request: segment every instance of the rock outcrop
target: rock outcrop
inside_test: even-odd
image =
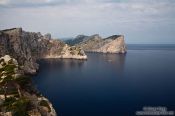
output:
[[[26,32],[21,29],[23,28],[11,28],[13,29],[1,30],[0,33],[0,56],[4,56],[4,55],[8,54],[16,59],[23,68],[25,73],[34,74],[35,74],[38,69],[38,65],[36,62],[37,59],[44,58],[70,58],[83,59],[87,59],[87,57],[83,50],[80,49],[82,48],[77,48],[73,50],[72,51],[72,47],[59,40],[57,40],[51,39],[51,35],[50,34],[46,34],[44,37],[41,33],[30,32]]]
[[[69,40],[65,41],[66,43],[77,46],[77,47],[81,47],[84,51],[90,52],[94,52],[111,53],[126,53],[127,49],[126,51],[126,45],[124,40],[124,36],[122,35],[114,35],[107,38],[104,38],[104,39],[97,34],[90,36],[86,36],[80,35],[82,36],[78,36],[73,40]]]
[[[48,99],[47,99],[43,96],[36,90],[32,84],[30,77],[26,77],[23,73],[20,72],[23,72],[21,68],[20,68],[16,59],[12,58],[8,55],[4,55],[6,56],[0,58],[0,115],[3,116],[56,116],[56,113],[54,109]]]

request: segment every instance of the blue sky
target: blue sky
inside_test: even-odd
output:
[[[47,33],[51,33],[53,37],[57,38],[68,37],[74,37],[80,34],[90,35],[99,33],[103,37],[105,37],[116,34],[121,34],[125,35],[126,43],[150,43],[154,44],[159,43],[170,43],[175,44],[175,0],[0,0],[0,29],[3,29],[15,27],[21,27],[27,31],[41,32],[42,34]]]

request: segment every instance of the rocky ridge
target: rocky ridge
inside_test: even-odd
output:
[[[69,40],[65,41],[67,44],[74,45],[77,47],[81,47],[84,51],[89,52],[94,52],[111,53],[126,53],[127,49],[126,51],[126,45],[124,40],[124,36],[122,35],[115,35],[105,38],[103,38],[97,34],[90,36],[86,36],[82,35],[78,36],[74,39],[73,40]]]

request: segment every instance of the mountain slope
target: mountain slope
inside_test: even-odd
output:
[[[104,39],[97,34],[90,36],[81,36],[81,39],[77,38],[73,39],[75,40],[70,40],[72,41],[71,45],[75,45],[76,47],[80,47],[85,51],[90,52],[94,52],[111,53],[126,53],[127,49],[126,51],[126,45],[124,40],[124,36],[122,35],[115,35],[105,38]],[[79,40],[78,42],[76,41]]]

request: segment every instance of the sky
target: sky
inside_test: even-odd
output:
[[[51,33],[53,38],[61,38],[74,37],[80,34],[88,35],[99,34],[104,37],[117,34],[121,34],[125,36],[126,43],[147,44],[175,44],[175,0],[0,0],[0,29],[4,29],[16,27],[22,27],[24,31],[40,32],[43,34],[47,33]]]

